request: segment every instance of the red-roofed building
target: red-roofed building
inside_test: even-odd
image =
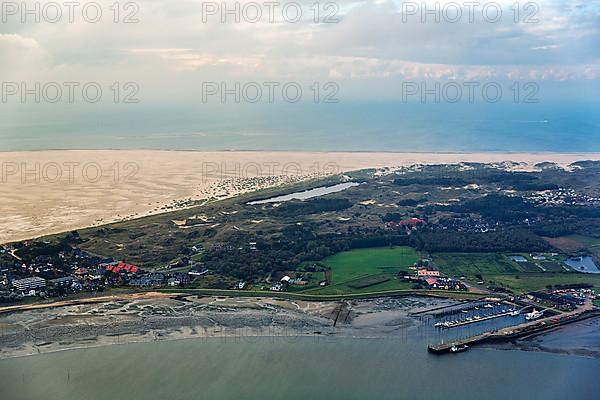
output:
[[[436,278],[434,278],[430,277],[430,278],[425,279],[425,281],[428,285],[428,286],[432,287],[436,287],[438,282]]]
[[[426,224],[426,221],[423,220],[418,218],[411,218],[409,219],[403,220],[399,222],[393,221],[388,221],[385,225],[389,228],[394,230],[398,230],[403,228],[406,229],[411,229],[417,227],[417,226],[422,224]]]
[[[137,266],[125,263],[121,261],[116,265],[109,265],[105,267],[106,271],[110,271],[117,274],[125,272],[127,273],[131,273],[135,274],[136,273],[140,270]]]
[[[422,277],[433,276],[438,277],[440,276],[440,272],[441,271],[428,268],[419,268],[417,271],[417,275],[418,277]]]
[[[399,225],[404,226],[416,226],[419,224],[423,224],[427,223],[423,220],[418,218],[411,218],[409,219],[400,221]]]

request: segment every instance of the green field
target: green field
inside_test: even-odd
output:
[[[435,265],[443,272],[450,276],[460,276],[473,283],[483,281],[485,286],[492,285],[503,287],[520,293],[544,289],[549,285],[558,285],[588,283],[594,285],[596,289],[600,289],[600,276],[596,275],[571,272],[565,272],[562,266],[561,257],[551,257],[547,255],[547,259],[542,261],[533,260],[528,254],[520,254],[529,261],[521,263],[513,262],[507,254],[493,253],[434,253],[431,258]],[[536,264],[540,265],[547,270],[542,271]]]
[[[409,247],[388,247],[382,248],[356,249],[335,254],[319,262],[331,270],[331,285],[307,290],[302,293],[319,294],[337,294],[360,293],[411,288],[411,284],[402,281],[397,278],[398,271],[404,271],[418,259],[416,251]]]
[[[574,253],[587,252],[592,254],[593,256],[600,257],[600,238],[596,237],[581,235],[569,235],[565,236],[552,238],[546,238],[546,240],[556,247],[567,253]]]
[[[539,263],[541,264],[543,268],[545,268],[547,272],[569,272],[572,271],[561,262],[555,261],[543,261]]]
[[[565,237],[576,241],[589,249],[595,247],[600,248],[600,238],[590,237],[592,236],[574,235],[567,235],[569,236],[565,236]]]
[[[547,285],[558,285],[586,283],[594,285],[596,291],[600,290],[600,276],[592,274],[566,273],[523,273],[512,275],[513,274],[483,275],[487,285],[491,280],[494,284],[520,292],[526,292],[545,289]]]
[[[522,271],[516,263],[512,262],[508,257],[502,254],[494,253],[436,253],[432,255],[432,260],[439,270],[450,276],[472,276],[476,274],[482,274],[517,273]]]
[[[586,247],[589,252],[594,257],[599,260],[600,256],[600,238],[578,235],[571,235],[566,237],[576,241]]]

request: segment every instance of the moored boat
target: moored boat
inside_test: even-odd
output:
[[[526,321],[527,320],[534,320],[539,318],[543,315],[544,311],[538,311],[534,308],[532,312],[528,313],[525,314]]]
[[[469,346],[465,344],[461,345],[454,345],[450,348],[450,352],[452,353],[456,353],[461,352],[468,350]]]

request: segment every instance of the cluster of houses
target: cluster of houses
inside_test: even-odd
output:
[[[22,297],[39,295],[46,296],[61,296],[70,292],[97,289],[100,285],[100,277],[96,270],[100,263],[114,261],[110,259],[92,255],[79,249],[71,249],[70,251],[60,250],[54,253],[38,250],[49,243],[44,242],[34,242],[30,241],[24,243],[23,248],[32,248],[35,256],[23,258],[16,253],[17,248],[10,245],[3,246],[0,252],[2,259],[0,265],[0,297],[4,300],[17,300]]]
[[[4,291],[17,296],[33,296],[41,294],[52,296],[67,293],[65,292],[71,291],[74,286],[79,290],[83,290],[83,286],[77,282],[74,277],[70,276],[58,277],[59,278],[48,279],[38,276],[32,276],[30,277],[15,279],[9,279],[3,278],[0,284],[3,287]]]
[[[184,287],[189,285],[195,279],[210,272],[207,268],[193,266],[186,272],[168,272],[170,273],[144,271],[139,267],[121,262],[117,262],[103,266],[103,270],[107,272],[108,278],[115,286],[121,286],[125,285],[133,287],[139,287],[143,288],[167,286],[172,287]],[[169,268],[179,267],[188,265],[187,260],[179,260],[176,262],[169,264]]]
[[[596,196],[590,196],[586,194],[580,193],[570,188],[558,188],[560,189],[538,191],[522,197],[525,199],[539,205],[572,205],[587,206],[600,204],[600,197]]]
[[[107,287],[129,286],[141,288],[166,286],[175,287],[183,287],[188,285],[194,280],[210,272],[207,268],[193,266],[186,272],[177,272],[167,273],[146,271],[138,266],[124,262],[92,255],[84,251],[76,249],[71,253],[67,254],[63,252],[56,253],[55,257],[39,256],[32,261],[26,262],[17,258],[12,265],[0,267],[0,298],[9,301],[29,296],[55,297],[77,292],[101,290]],[[177,264],[167,266],[171,268],[178,267],[183,263],[189,265],[187,260],[178,260]],[[6,255],[8,251],[4,248],[2,254]]]
[[[403,278],[410,281],[415,281],[426,286],[428,288],[434,290],[441,290],[464,291],[468,290],[467,286],[458,279],[448,277],[432,266],[418,266],[416,265],[410,268],[414,270],[414,275],[405,275]]]
[[[497,230],[496,226],[487,222],[480,217],[476,217],[471,215],[464,216],[449,218],[442,218],[438,220],[436,225],[439,230],[444,230],[469,233],[483,233]],[[450,203],[437,203],[440,205],[447,205]]]
[[[386,227],[395,231],[404,230],[410,233],[413,230],[422,225],[426,224],[425,220],[418,218],[408,218],[410,219],[405,219],[398,222],[394,221],[389,221],[385,223]]]
[[[589,296],[593,299],[596,295],[593,289],[586,289],[582,288],[580,289],[559,289],[548,292],[538,291],[529,293],[528,297],[532,300],[546,305],[550,307],[554,307],[560,310],[567,311],[575,310],[578,306],[583,305],[587,297]]]
[[[308,284],[308,282],[302,275],[298,275],[298,276],[294,278],[287,275],[285,275],[278,280],[273,282],[272,283],[269,289],[273,291],[279,292],[284,291],[291,285],[296,285],[303,286]]]

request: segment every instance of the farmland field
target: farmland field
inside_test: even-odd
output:
[[[549,243],[566,252],[574,252],[579,251],[586,249],[591,252],[597,255],[600,255],[600,238],[588,236],[580,235],[570,235],[554,238],[545,238]]]
[[[569,237],[585,246],[592,256],[600,260],[600,238],[593,237],[580,235],[571,235]]]
[[[519,272],[520,268],[512,261],[502,254],[492,253],[437,253],[432,255],[432,260],[439,269],[444,273],[450,276],[462,275],[487,274],[514,273]]]
[[[341,283],[362,276],[389,273],[395,274],[402,269],[405,269],[417,261],[418,257],[416,252],[413,248],[407,247],[392,247],[388,248],[380,248],[358,249],[342,252],[326,258],[320,262],[331,269],[333,283]]]
[[[595,247],[600,247],[600,238],[590,237],[592,236],[574,235],[569,235],[571,236],[567,236],[567,237],[576,241],[584,246],[588,248]]]
[[[545,289],[547,285],[586,284],[592,284],[597,290],[600,289],[600,276],[596,276],[592,274],[566,273],[523,273],[514,275],[510,274],[484,275],[486,283],[492,282],[497,285],[512,289],[518,292],[526,292]]]
[[[555,261],[543,261],[539,263],[546,271],[551,272],[570,272],[570,270],[566,267],[564,263],[559,262]]]
[[[382,248],[356,249],[338,253],[319,262],[331,270],[331,285],[326,287],[307,290],[306,293],[323,294],[334,294],[355,293],[401,289],[409,289],[411,285],[397,279],[398,272],[405,270],[418,259],[416,251],[409,247],[388,247]]]
[[[544,289],[549,285],[560,285],[589,283],[600,289],[600,276],[595,276],[591,274],[584,274],[569,272],[564,268],[559,256],[555,257],[547,255],[545,260],[535,260],[528,254],[521,255],[528,261],[521,263],[517,263],[510,260],[509,256],[499,253],[436,253],[431,256],[434,264],[443,272],[451,276],[464,276],[466,280],[472,283],[484,281],[486,286],[491,285],[499,286],[519,292],[525,292]],[[545,269],[544,273],[537,265]]]

